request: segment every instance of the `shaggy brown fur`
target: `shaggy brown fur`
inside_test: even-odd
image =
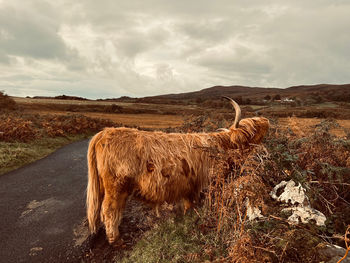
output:
[[[119,235],[118,227],[120,223],[123,210],[128,196],[133,194],[143,200],[157,205],[165,202],[174,202],[184,200],[185,210],[191,205],[207,182],[208,174],[215,166],[215,158],[209,153],[208,148],[214,148],[219,151],[225,151],[232,148],[246,148],[250,143],[259,144],[269,129],[269,122],[266,118],[257,117],[241,120],[237,128],[231,126],[228,131],[212,133],[193,133],[187,134],[140,131],[136,129],[124,128],[107,128],[95,135],[91,140],[88,151],[88,159],[89,177],[87,191],[87,215],[91,232],[95,234],[100,220],[104,223],[109,243],[115,242]]]

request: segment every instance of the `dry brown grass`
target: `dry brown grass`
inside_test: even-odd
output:
[[[116,123],[120,123],[126,126],[135,126],[145,128],[151,128],[155,129],[160,128],[177,127],[182,125],[183,121],[183,117],[178,115],[149,114],[117,114],[90,112],[80,112],[79,114],[92,118],[109,120]],[[64,111],[51,111],[33,110],[30,112],[34,114],[45,115],[49,114],[56,115],[72,115]]]
[[[309,135],[314,132],[316,125],[320,124],[321,122],[325,120],[326,119],[314,118],[305,118],[289,117],[287,118],[280,118],[278,119],[278,123],[281,127],[290,128],[297,136],[301,137]],[[346,130],[350,130],[350,120],[336,120],[336,121],[339,125],[339,127],[333,127],[330,131],[330,133],[338,137],[343,137],[347,135]]]

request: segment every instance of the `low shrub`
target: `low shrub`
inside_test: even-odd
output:
[[[0,141],[15,141],[26,142],[35,139],[37,135],[37,132],[33,123],[31,120],[24,119],[19,117],[15,117],[11,115],[1,115],[0,118]]]
[[[70,135],[78,134],[95,132],[100,130],[106,127],[111,127],[116,125],[111,121],[102,119],[98,119],[87,117],[83,115],[55,115],[57,116],[51,115],[47,115],[42,118],[41,124],[47,134],[51,137]]]
[[[106,127],[118,126],[118,125],[108,120],[92,118],[81,115],[74,114],[74,115],[42,115],[23,114],[19,113],[15,116],[12,114],[5,113],[0,116],[0,141],[15,142],[13,141],[22,142],[28,142],[40,136],[47,136],[51,137],[75,135],[80,134],[87,134],[96,132]]]

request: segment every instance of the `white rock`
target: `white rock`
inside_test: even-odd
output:
[[[308,223],[310,220],[314,220],[318,226],[324,226],[325,224],[326,218],[324,214],[319,211],[308,206],[298,206],[296,207],[292,207],[283,209],[282,211],[291,211],[294,213],[287,220],[291,222],[297,224],[300,222],[304,223]]]
[[[248,197],[246,201],[247,212],[247,216],[249,220],[253,220],[257,218],[262,218],[264,217],[261,213],[260,209],[256,207],[252,207],[250,204]]]
[[[297,187],[294,182],[295,181],[291,180],[287,182],[283,181],[274,187],[273,191],[271,191],[270,195],[276,200],[287,203],[290,201],[292,205],[296,203],[303,204],[305,200],[306,201],[308,200],[306,195],[305,194],[305,189],[301,186],[300,182]],[[279,196],[277,196],[277,192],[281,187],[285,187],[283,193]]]
[[[305,193],[305,189],[302,187],[300,183],[296,186],[295,182],[293,180],[287,181],[289,182],[283,181],[276,185],[270,194],[272,198],[281,202],[287,203],[291,203],[293,205],[289,208],[285,208],[281,211],[292,211],[292,215],[287,220],[293,224],[296,224],[300,222],[304,223],[308,223],[310,220],[314,220],[318,226],[324,226],[326,219],[325,215],[319,211],[310,207],[308,198]],[[277,197],[277,191],[284,186],[283,192]]]

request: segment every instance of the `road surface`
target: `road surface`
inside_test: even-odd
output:
[[[0,262],[81,262],[82,246],[88,235],[85,219],[85,193],[87,181],[87,175],[86,154],[89,140],[85,140],[67,145],[45,158],[4,175],[0,176]]]

